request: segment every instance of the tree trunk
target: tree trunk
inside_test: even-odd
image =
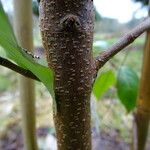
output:
[[[137,148],[134,147],[134,150],[144,150],[145,148],[147,137],[149,125],[150,113],[150,71],[149,67],[150,63],[150,31],[148,31],[147,34],[144,51],[143,65],[141,81],[140,85],[140,89],[139,93],[138,102],[137,111],[135,115],[135,118],[137,130]]]
[[[22,76],[21,75],[19,80],[20,84],[19,88],[20,92],[21,107],[22,115],[22,126],[24,141],[25,148],[28,150],[37,150],[36,136],[35,119],[35,103],[34,82],[30,79],[28,79]],[[32,26],[32,0],[14,0],[14,19],[15,31],[17,38],[18,41],[22,47],[28,49],[28,50],[32,50],[33,49],[33,45]]]
[[[92,88],[93,77],[94,67],[92,52],[93,32],[93,20],[94,16],[93,1],[91,0],[49,0],[41,0],[40,5],[40,25],[42,37],[43,44],[46,50],[49,67],[54,69],[55,75],[55,98],[57,105],[57,110],[54,114],[54,119],[56,131],[57,140],[58,144],[58,150],[91,150],[91,123],[90,100],[90,96]]]

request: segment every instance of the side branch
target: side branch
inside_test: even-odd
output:
[[[14,71],[24,76],[35,80],[40,81],[31,71],[25,69],[20,67],[15,64],[4,58],[0,57],[0,65],[1,65]]]
[[[104,52],[97,57],[96,58],[95,62],[96,66],[96,70],[98,71],[102,66],[114,56],[124,48],[130,44],[138,37],[143,33],[149,29],[150,29],[150,18],[148,18],[145,20],[140,24],[128,33],[121,38],[118,42],[113,45]]]

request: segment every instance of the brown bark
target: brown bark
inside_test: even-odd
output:
[[[92,46],[93,38],[93,19],[94,15],[93,6],[93,0],[50,0],[52,1],[45,0],[41,0],[40,5],[40,25],[42,36],[44,46],[46,50],[49,67],[54,69],[55,75],[55,94],[57,106],[57,113],[54,113],[54,117],[58,146],[58,150],[91,150],[91,127],[90,96],[92,88],[93,68]]]

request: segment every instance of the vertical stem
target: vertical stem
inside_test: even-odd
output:
[[[28,79],[22,76],[19,76],[19,80],[20,86],[19,85],[21,105],[22,117],[22,125],[23,135],[24,139],[25,149],[30,150],[37,150],[36,136],[35,117],[35,92],[34,94],[35,89],[34,82],[30,79]],[[32,25],[32,0],[14,0],[14,19],[15,31],[19,44],[24,48],[31,50],[33,49],[33,44]]]
[[[149,128],[150,110],[150,71],[149,67],[150,63],[150,30],[147,31],[146,39],[145,43],[143,60],[142,73],[141,77],[140,84],[139,94],[137,102],[137,110],[134,116],[134,122],[135,120],[134,124],[133,122],[135,129],[132,130],[134,130],[133,139],[133,145],[132,149],[135,150],[145,150],[147,138]],[[150,16],[150,7],[148,11],[148,16]],[[150,0],[149,1],[149,7],[150,5]]]
[[[147,34],[145,46],[144,50],[143,67],[141,80],[140,87],[138,102],[137,112],[136,117],[137,128],[138,144],[137,149],[140,150],[144,150],[145,148],[146,141],[147,137],[149,124],[150,114],[150,71],[149,67],[150,63],[150,31],[148,31]]]
[[[149,70],[150,62],[150,30],[147,31],[147,32],[145,44],[144,51],[143,63],[142,72],[140,83],[139,96],[138,95],[137,108],[137,113],[136,111],[134,118],[135,116],[136,131],[135,129],[134,141],[136,141],[137,142],[133,144],[133,149],[136,150],[145,150],[147,138],[149,128],[150,110],[150,68]],[[148,16],[150,16],[150,8],[148,11]],[[149,1],[149,6],[150,4],[150,0]]]
[[[55,75],[55,94],[57,106],[57,113],[54,113],[54,118],[57,138],[58,146],[58,150],[91,150],[91,123],[90,100],[90,96],[92,88],[93,72],[93,64],[92,49],[94,20],[93,19],[94,15],[93,2],[92,0],[41,0],[40,5],[40,25],[42,36],[43,43],[46,50],[48,63],[50,67],[54,69]]]

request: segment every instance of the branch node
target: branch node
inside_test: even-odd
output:
[[[75,15],[70,14],[68,15],[67,15],[60,20],[61,29],[64,30],[69,31],[73,31],[79,29],[79,28],[81,25],[79,18]]]
[[[148,30],[150,29],[150,17],[149,17],[136,27],[124,36],[116,43],[109,48],[101,54],[99,54],[99,56],[95,59],[96,69],[97,71],[108,61],[115,55],[123,49],[130,44],[138,37],[143,33]]]

